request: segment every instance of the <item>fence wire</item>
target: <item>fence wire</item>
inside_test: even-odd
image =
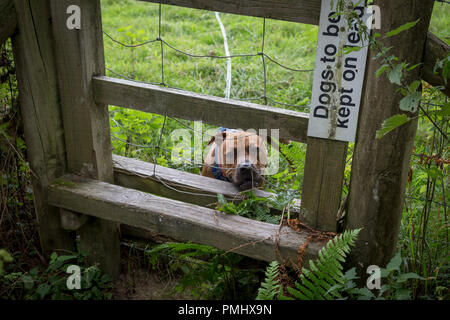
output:
[[[110,40],[119,45],[128,48],[135,48],[160,42],[160,58],[161,62],[160,77],[160,82],[140,81],[118,72],[109,68],[106,68],[109,72],[121,78],[142,83],[147,83],[180,90],[184,89],[169,85],[166,81],[164,70],[164,47],[165,47],[191,58],[222,59],[238,58],[261,57],[261,72],[263,79],[263,94],[256,97],[238,98],[239,100],[248,101],[263,101],[266,105],[270,102],[278,105],[295,108],[305,108],[305,106],[280,102],[272,98],[267,95],[267,60],[283,68],[292,72],[313,72],[315,69],[299,69],[288,66],[278,61],[265,53],[266,23],[265,17],[262,21],[262,35],[260,48],[260,52],[227,55],[195,54],[179,49],[163,39],[162,30],[162,5],[159,3],[158,14],[158,34],[157,38],[137,44],[126,44],[116,39],[108,33],[104,31],[103,32]],[[217,197],[214,195],[197,192],[191,192],[179,189],[164,182],[163,178],[157,175],[156,168],[161,151],[169,154],[171,150],[161,147],[161,143],[167,119],[175,121],[184,127],[195,133],[198,133],[194,128],[178,119],[164,115],[164,122],[159,134],[157,145],[145,145],[133,143],[130,141],[122,139],[112,134],[112,138],[137,148],[149,149],[153,149],[157,150],[157,154],[154,160],[154,166],[152,178],[157,180],[168,188],[174,191],[191,195],[199,195],[211,197]],[[431,103],[430,101],[425,103],[421,110],[431,123],[437,128],[443,139],[447,140],[447,136],[428,112],[430,106],[438,107],[443,105]],[[263,178],[272,190],[294,193],[299,193],[299,190],[281,188],[273,184],[267,179]],[[444,203],[425,199],[406,196],[409,200],[430,202],[447,208],[449,207],[444,198]],[[127,136],[131,130],[125,128],[113,119],[116,126],[126,131]],[[192,166],[199,168],[209,165],[201,164]],[[448,4],[450,1],[436,0],[434,1]],[[208,133],[200,132],[202,134],[208,135]],[[414,153],[413,156],[421,156]],[[189,161],[192,159],[181,159]],[[209,135],[211,138],[215,135]]]
[[[195,58],[223,59],[257,57],[261,57],[263,81],[263,95],[257,97],[245,98],[238,98],[236,99],[247,101],[254,101],[263,100],[265,105],[267,105],[269,101],[275,104],[293,108],[303,108],[308,107],[303,105],[290,104],[277,101],[272,98],[267,96],[267,80],[266,59],[279,66],[280,67],[292,72],[313,72],[315,69],[300,69],[285,65],[285,64],[278,61],[264,52],[264,48],[266,31],[266,21],[263,17],[262,29],[261,52],[227,55],[195,54],[182,50],[165,41],[162,34],[162,5],[159,3],[158,14],[158,36],[154,39],[135,44],[127,44],[114,38],[114,37],[105,31],[103,32],[110,40],[119,45],[128,48],[135,48],[159,42],[160,43],[161,73],[161,83],[149,82],[144,82],[147,83],[182,90],[184,89],[174,87],[167,84],[165,80],[164,67],[164,47],[166,47],[188,57]],[[105,68],[110,72],[119,77],[133,81],[138,81],[128,76],[120,73],[110,68]]]

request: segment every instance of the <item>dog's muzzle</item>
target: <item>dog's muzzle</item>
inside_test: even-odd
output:
[[[262,181],[262,177],[259,168],[253,164],[249,162],[246,162],[239,164],[236,170],[235,178],[233,182],[238,186],[241,191],[248,190],[261,185]]]

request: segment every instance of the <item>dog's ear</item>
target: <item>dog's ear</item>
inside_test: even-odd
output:
[[[213,135],[211,139],[208,143],[208,145],[209,145],[215,141],[218,140],[220,142],[221,142],[226,138],[227,132],[225,131],[224,131],[217,133],[214,137]]]

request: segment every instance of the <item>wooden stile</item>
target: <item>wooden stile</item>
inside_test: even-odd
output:
[[[50,206],[47,201],[46,188],[51,181],[66,172],[66,162],[63,126],[61,116],[56,70],[51,32],[50,15],[50,8],[47,0],[37,0],[32,2],[25,0],[15,0],[14,4],[17,11],[17,19],[19,31],[12,39],[19,91],[19,98],[27,148],[27,154],[32,173],[35,209],[37,217],[41,245],[44,256],[49,257],[52,252],[59,250],[74,250],[74,236],[61,228],[59,208]]]
[[[278,226],[224,214],[205,207],[216,200],[215,193],[220,192],[231,198],[236,193],[231,184],[157,166],[159,181],[152,173],[154,165],[116,156],[112,157],[107,104],[233,128],[280,129],[280,137],[309,144],[306,156],[301,211],[301,217],[313,228],[335,232],[337,213],[340,203],[348,143],[307,137],[308,114],[157,86],[133,81],[105,77],[100,0],[0,0],[0,45],[12,35],[25,134],[33,177],[33,186],[42,248],[45,256],[56,250],[74,250],[74,231],[79,232],[82,249],[90,254],[90,262],[99,262],[104,270],[113,277],[119,274],[120,251],[117,225],[121,223],[130,226],[131,233],[156,232],[181,240],[202,243],[267,261],[287,257],[296,260],[298,247],[304,243],[310,234],[306,231],[296,232],[282,226],[279,245],[275,243]],[[347,228],[364,227],[350,261],[359,267],[370,264],[384,265],[392,255],[398,230],[407,170],[417,124],[414,120],[379,140],[374,137],[383,120],[398,112],[399,95],[386,79],[373,79],[379,63],[369,59],[362,112],[353,161]],[[412,21],[424,13],[426,17],[414,28],[386,42],[395,41],[394,52],[412,64],[423,62],[422,78],[433,85],[443,85],[443,77],[433,72],[435,62],[447,56],[450,48],[443,41],[426,31],[433,6],[433,0],[408,0],[400,6],[393,1],[375,0],[384,13],[382,32],[392,29],[402,22]],[[149,2],[305,23],[318,24],[321,0],[224,0],[140,0]],[[72,5],[81,7],[81,29],[68,29],[66,22],[68,17],[67,8]],[[314,257],[323,244],[312,240],[307,247],[306,259]],[[173,185],[185,192],[205,192],[198,197],[168,188],[161,183]],[[266,192],[257,191],[257,196],[274,196]],[[418,67],[415,71],[413,81],[420,78]],[[177,200],[159,197],[145,192],[150,192]],[[448,83],[443,92],[449,95]],[[75,175],[62,176],[69,172]]]
[[[101,8],[99,0],[50,0],[51,5],[56,58],[58,73],[65,136],[68,167],[69,172],[81,172],[94,178],[108,182],[113,182],[113,174],[108,110],[106,105],[96,104],[93,98],[92,83],[92,77],[104,74],[104,58],[101,19]],[[89,253],[90,262],[99,262],[105,272],[113,276],[118,276],[120,269],[120,253],[118,227],[115,223],[105,220],[91,219],[79,229],[81,249]],[[79,5],[81,12],[81,29],[69,29],[65,23],[68,18],[67,9],[71,5]]]

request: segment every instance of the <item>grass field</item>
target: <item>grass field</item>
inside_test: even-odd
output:
[[[185,52],[200,55],[225,56],[223,38],[214,12],[167,6],[162,6],[161,37],[171,45]],[[192,58],[164,46],[164,82],[169,85],[187,90],[219,96],[224,96],[225,87],[226,59]],[[314,69],[315,46],[317,39],[317,27],[313,26],[270,20],[266,20],[264,52],[284,65],[297,69]],[[133,1],[103,1],[103,29],[117,39],[127,44],[134,44],[158,38],[159,4],[141,3]],[[106,65],[116,71],[135,79],[150,82],[161,82],[161,51],[159,42],[132,49],[123,48],[105,37]],[[312,72],[290,72],[273,63],[267,61],[267,95],[278,101],[293,104],[307,105],[311,92],[311,80]],[[256,54],[262,50],[263,19],[229,14],[221,14],[221,18],[226,29],[230,54]],[[231,98],[253,98],[262,96],[264,92],[264,81],[262,61],[260,56],[254,57],[240,57],[232,59],[232,83]]]

